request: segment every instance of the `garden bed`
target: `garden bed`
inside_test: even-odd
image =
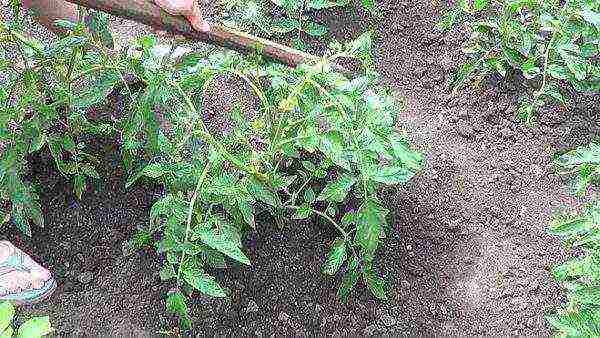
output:
[[[550,334],[543,315],[561,304],[561,292],[547,270],[565,257],[559,241],[546,234],[550,215],[561,205],[579,206],[582,202],[569,195],[563,182],[551,172],[554,152],[583,144],[600,134],[600,96],[584,96],[568,111],[553,106],[540,112],[538,124],[530,128],[514,117],[521,88],[517,81],[491,83],[453,95],[447,92],[449,77],[459,64],[461,35],[440,35],[435,26],[442,9],[430,1],[380,1],[384,17],[376,22],[362,12],[332,11],[322,17],[337,38],[353,38],[369,26],[376,31],[375,62],[386,83],[407,100],[398,126],[407,131],[415,147],[427,155],[425,171],[406,186],[384,190],[386,204],[393,212],[392,232],[379,252],[382,274],[391,287],[388,302],[377,302],[364,287],[351,295],[348,305],[341,302],[335,293],[338,282],[321,274],[319,268],[335,235],[329,226],[304,222],[290,222],[284,229],[262,221],[245,245],[252,265],[216,272],[223,285],[231,291],[231,299],[215,300],[198,295],[192,299],[193,334],[301,334],[353,334],[531,335]],[[31,177],[39,182],[47,227],[35,230],[33,239],[24,239],[12,230],[2,235],[17,244],[55,272],[60,286],[52,299],[28,312],[50,315],[59,335],[116,335],[151,336],[177,326],[164,311],[164,301],[171,284],[160,283],[158,257],[150,249],[124,256],[123,243],[134,233],[137,226],[148,222],[149,209],[159,193],[155,187],[139,186],[125,190],[123,171],[119,169],[118,144],[97,144],[96,149],[108,159],[117,175],[103,175],[105,182],[76,202],[67,183],[44,158],[34,160]]]

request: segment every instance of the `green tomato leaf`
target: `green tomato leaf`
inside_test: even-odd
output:
[[[179,291],[175,292],[172,292],[167,296],[166,305],[168,313],[174,314],[180,317],[181,323],[182,328],[186,330],[191,329],[191,319],[188,314],[188,309],[185,296]]]
[[[345,148],[343,136],[338,132],[329,132],[321,136],[320,148],[323,153],[333,162],[337,165],[349,171],[351,170],[351,166],[349,161],[347,157],[347,153]]]
[[[311,187],[308,187],[304,192],[304,200],[307,204],[311,204],[315,202],[316,198],[316,195],[314,191]]]
[[[11,302],[7,301],[2,301],[0,304],[0,332],[2,332],[6,331],[6,329],[10,327],[13,320],[15,314],[15,310],[14,306]]]
[[[349,294],[356,285],[359,277],[359,272],[355,269],[350,269],[345,275],[338,291],[338,295],[343,302],[347,302]]]
[[[286,34],[293,31],[298,30],[301,28],[301,24],[298,20],[286,17],[285,18],[281,18],[275,21],[272,28],[275,33],[284,34]]]
[[[39,317],[33,318],[29,320],[22,324],[18,330],[17,337],[20,338],[39,338],[47,335],[54,331],[52,327],[51,328],[50,319],[48,315],[43,317]]]
[[[195,234],[204,244],[245,265],[251,265],[250,261],[240,248],[236,240],[223,235],[222,233],[217,234],[215,229],[204,226],[205,227],[200,227],[195,230]]]
[[[567,79],[569,77],[568,72],[563,66],[556,64],[552,64],[548,65],[547,70],[549,75],[556,79],[563,80]]]
[[[341,220],[341,222],[344,227],[348,227],[349,225],[357,223],[356,222],[356,212],[351,210],[345,213]]]
[[[565,63],[570,72],[574,75],[577,80],[582,81],[586,78],[587,74],[586,68],[586,64],[585,60],[578,56],[574,55],[569,51],[565,49],[559,49],[559,53],[561,57]]]
[[[159,272],[159,276],[161,280],[162,281],[166,281],[174,278],[178,276],[172,264],[167,263],[163,265]]]
[[[588,275],[595,276],[597,280],[600,275],[600,265],[595,264],[594,260],[598,260],[598,257],[586,256],[582,258],[574,258],[560,265],[553,268],[552,271],[554,278],[558,281],[565,281],[569,279],[576,278]]]
[[[225,256],[219,252],[214,250],[207,250],[205,253],[206,264],[215,269],[225,269],[227,266],[225,259]]]
[[[376,166],[374,171],[369,176],[370,179],[377,182],[389,185],[398,184],[402,184],[408,182],[416,174],[412,171],[411,171],[404,167],[396,166]]]
[[[61,28],[68,31],[72,31],[73,30],[77,27],[77,24],[78,23],[67,20],[55,20],[54,23],[55,26],[59,28]]]
[[[461,88],[464,84],[472,75],[476,71],[478,64],[479,66],[479,61],[472,60],[464,64],[454,75],[452,80],[450,84],[450,88],[452,91],[456,91]]]
[[[252,206],[248,201],[244,200],[239,200],[238,203],[238,208],[245,222],[252,228],[256,228],[256,224],[254,214],[254,210]]]
[[[310,173],[312,173],[318,169],[316,167],[312,162],[308,161],[302,161],[302,164],[305,169]]]
[[[81,199],[82,195],[86,191],[87,187],[86,179],[84,175],[78,174],[73,177],[74,191],[78,199]]]
[[[376,6],[376,1],[374,0],[361,0],[362,5],[365,9],[370,10],[374,10]]]
[[[452,10],[452,11],[445,13],[442,18],[438,23],[437,25],[438,29],[442,31],[442,32],[446,32],[450,30],[454,25],[461,11],[457,10]]]
[[[188,284],[201,292],[206,295],[214,297],[221,298],[227,297],[226,293],[221,287],[214,277],[209,275],[205,273],[200,269],[192,268],[187,268],[183,267],[183,276],[185,280]]]
[[[348,45],[348,53],[355,55],[360,55],[364,54],[371,53],[373,44],[373,33],[369,31],[362,34]]]
[[[293,219],[302,220],[300,219],[305,219],[309,217],[313,214],[313,212],[310,206],[306,203],[303,203],[298,209],[296,209],[294,214],[292,217]]]
[[[480,11],[486,8],[489,4],[490,0],[474,0],[473,6],[475,11]]]
[[[323,273],[329,275],[335,275],[338,271],[346,259],[346,246],[345,242],[343,238],[339,238],[334,241],[332,248],[331,248],[325,263],[322,269]]]
[[[502,59],[498,58],[493,58],[486,60],[486,62],[490,68],[498,72],[502,77],[506,77],[507,71]]]
[[[385,284],[383,280],[373,272],[369,270],[363,273],[363,278],[368,288],[375,297],[383,301],[387,301],[387,297],[385,289]]]
[[[303,29],[306,33],[314,37],[320,37],[324,36],[327,32],[328,30],[326,26],[310,21],[308,21]]]
[[[263,183],[259,182],[256,178],[252,177],[248,177],[246,186],[249,193],[256,199],[268,205],[275,207],[280,206],[281,202],[279,196],[273,192],[268,189]]]
[[[93,11],[88,16],[85,21],[87,26],[94,37],[94,39],[99,40],[106,48],[110,49],[114,49],[114,40],[112,34],[109,29],[109,15],[103,12]]]
[[[385,224],[385,216],[387,212],[378,202],[371,198],[368,198],[361,206],[357,213],[356,220],[357,224],[355,238],[355,243],[361,248],[361,252],[363,259],[369,262],[373,260],[376,251],[379,244],[379,238],[382,229]]]
[[[327,184],[317,199],[317,201],[325,201],[336,202],[338,203],[344,200],[354,184],[358,181],[353,177],[347,174],[342,174],[339,178],[334,181]]]
[[[307,8],[321,10],[319,9],[324,9],[341,6],[345,6],[349,4],[350,0],[308,0],[306,6]]]
[[[525,98],[526,99],[523,99],[519,107],[517,114],[522,120],[527,122],[528,124],[533,118],[534,113],[535,115],[536,109],[535,102],[529,99]]]
[[[566,105],[566,100],[564,96],[562,95],[558,86],[554,84],[547,84],[545,88],[544,89],[543,94],[554,99],[564,105]]]
[[[0,331],[0,338],[11,338],[13,337],[14,329],[10,326],[3,331]]]
[[[121,80],[121,78],[118,72],[114,70],[105,70],[100,71],[100,72],[91,82],[89,85],[75,87],[80,89],[75,95],[73,102],[73,107],[77,109],[85,109],[105,101],[106,97],[111,93],[114,88]]]
[[[595,26],[597,30],[600,30],[600,12],[592,10],[591,8],[586,8],[582,9],[581,14],[582,18],[589,23]]]
[[[140,178],[145,176],[154,179],[160,178],[162,176],[167,172],[163,165],[159,163],[153,163],[146,166],[137,174],[131,178],[126,182],[126,188],[130,187],[137,182]]]

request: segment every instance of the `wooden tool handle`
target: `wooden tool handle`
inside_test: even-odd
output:
[[[315,62],[318,58],[310,54],[264,39],[217,24],[211,24],[210,32],[201,32],[194,30],[186,19],[181,16],[173,16],[165,12],[151,0],[66,0],[69,2],[148,25],[160,30],[166,31],[185,36],[192,39],[223,47],[247,54],[260,52],[263,56],[286,65],[295,67],[303,63]]]

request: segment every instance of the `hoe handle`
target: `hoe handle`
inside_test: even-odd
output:
[[[69,2],[148,25],[160,30],[167,31],[196,40],[238,51],[245,54],[260,53],[270,59],[289,66],[295,67],[303,63],[311,63],[319,59],[316,56],[264,39],[217,24],[211,24],[210,32],[201,32],[194,30],[184,17],[169,15],[151,0],[66,0]]]

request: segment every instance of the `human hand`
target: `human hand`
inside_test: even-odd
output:
[[[154,2],[164,10],[172,15],[181,15],[187,18],[193,28],[199,31],[204,32],[208,32],[210,29],[210,25],[203,17],[199,6],[196,0],[154,0]]]

